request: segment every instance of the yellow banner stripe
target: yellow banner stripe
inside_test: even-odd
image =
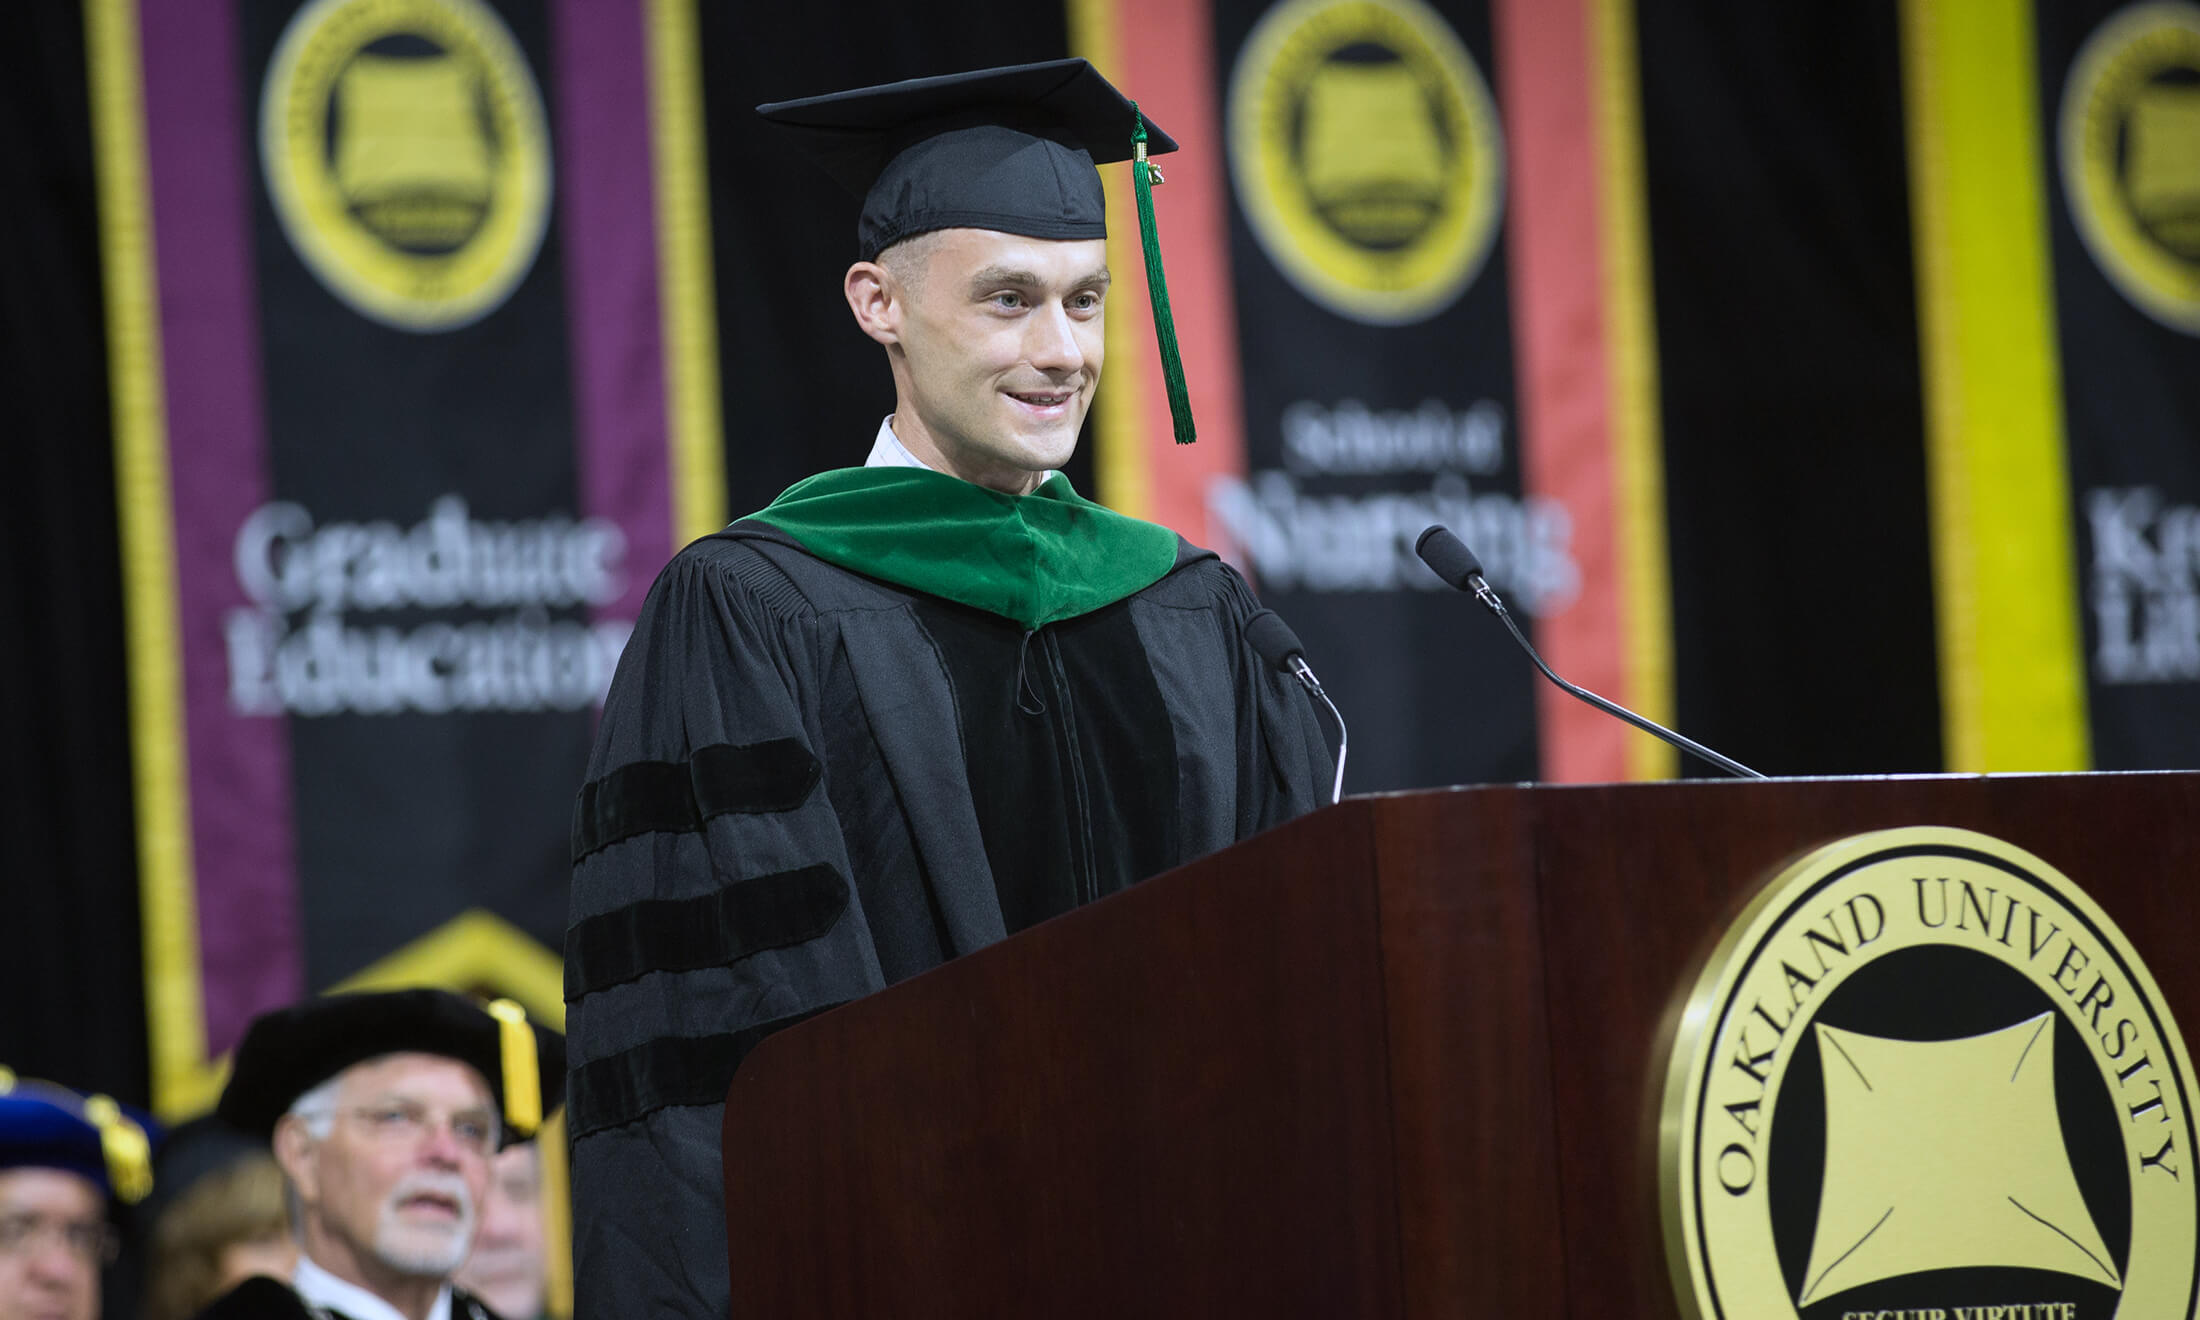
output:
[[[2090,759],[2062,426],[2064,416],[2047,251],[2032,6],[1992,0],[1902,0],[1904,78],[1924,376],[1946,769],[1967,771],[2060,771],[2086,768]]]
[[[726,522],[726,490],[714,312],[715,299],[696,14],[693,0],[648,0],[650,91],[661,316],[663,325],[669,459],[676,546],[722,528]]]
[[[155,264],[136,5],[133,0],[90,0],[85,9],[108,330],[140,878],[142,937],[154,1107],[163,1118],[181,1117],[203,1106],[216,1075],[206,1069],[182,701],[181,649],[162,351],[154,290]]]
[[[1621,604],[1627,671],[1627,702],[1646,717],[1669,726],[1674,720],[1674,686],[1656,338],[1652,308],[1634,0],[1591,0],[1589,10],[1599,175],[1599,224],[1605,286],[1614,503],[1623,586]],[[1678,773],[1678,753],[1664,742],[1644,735],[1627,740],[1627,772],[1632,779],[1670,779]]]

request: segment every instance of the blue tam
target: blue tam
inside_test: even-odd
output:
[[[19,1078],[0,1067],[0,1169],[49,1168],[75,1173],[96,1185],[113,1198],[132,1204],[143,1199],[152,1188],[151,1150],[159,1130],[150,1117],[102,1095],[81,1093],[49,1082]]]

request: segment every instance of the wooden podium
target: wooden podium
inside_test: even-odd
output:
[[[2131,938],[2185,1028],[2200,1022],[2200,963],[2187,950],[2200,921],[2200,773],[2154,773],[1476,788],[1352,799],[768,1039],[742,1066],[727,1096],[724,1146],[733,1291],[741,1314],[784,1316],[1674,1316],[1656,1205],[1655,1108],[1675,1009],[1713,939],[1780,864],[1839,837],[1902,824],[1973,828],[2032,851],[2084,887]]]

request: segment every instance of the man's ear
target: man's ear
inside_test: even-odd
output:
[[[318,1202],[318,1174],[317,1143],[308,1131],[304,1120],[295,1115],[285,1115],[278,1123],[273,1135],[272,1148],[275,1159],[301,1200],[309,1204]]]
[[[903,309],[903,291],[886,268],[875,262],[857,262],[849,268],[844,277],[844,294],[859,327],[867,336],[884,345],[899,343],[899,327]]]

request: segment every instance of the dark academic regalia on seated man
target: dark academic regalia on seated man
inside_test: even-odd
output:
[[[354,1320],[340,1313],[325,1308],[309,1306],[290,1286],[271,1278],[259,1276],[244,1281],[199,1314],[198,1320]],[[461,1290],[453,1289],[450,1320],[500,1320],[494,1313]]]
[[[355,1320],[328,1308],[309,1306],[292,1288],[277,1280],[262,1275],[242,1282],[200,1313],[197,1320]],[[496,1314],[462,1290],[453,1288],[450,1320],[501,1320]]]
[[[578,1317],[728,1315],[720,1149],[722,1097],[740,1060],[762,1037],[1326,803],[1333,760],[1318,717],[1301,689],[1259,659],[1241,631],[1259,605],[1242,579],[1211,552],[1081,498],[1058,473],[1021,496],[906,464],[830,471],[795,485],[765,509],[685,548],[656,580],[615,676],[575,814],[572,906],[566,947]],[[1082,59],[897,84],[762,108],[864,200],[857,251],[868,262],[900,240],[946,227],[1069,241],[1104,237],[1104,197],[1095,164],[1174,147]]]
[[[273,1141],[277,1126],[302,1095],[357,1064],[394,1054],[434,1054],[469,1065],[483,1080],[502,1119],[499,1148],[533,1138],[543,1119],[557,1108],[565,1090],[565,1049],[562,1035],[528,1019],[516,1003],[503,999],[486,1005],[444,989],[419,989],[320,996],[263,1015],[252,1022],[235,1054],[231,1077],[215,1110],[220,1120],[264,1143]],[[361,1320],[329,1305],[310,1305],[290,1285],[258,1276],[237,1286],[200,1313],[200,1320]],[[493,1311],[459,1289],[450,1289],[449,1320],[499,1320]]]

